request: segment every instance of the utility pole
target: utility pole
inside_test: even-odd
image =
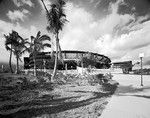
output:
[[[143,72],[142,61],[142,57],[140,57],[141,61],[141,86],[143,86]]]
[[[144,53],[140,53],[139,55],[141,62],[141,86],[143,86],[143,61]]]

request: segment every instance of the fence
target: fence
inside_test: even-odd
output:
[[[122,70],[118,70],[114,69],[116,70],[112,69],[101,69],[87,68],[77,67],[77,68],[75,71],[74,69],[70,70],[58,70],[58,72],[61,72],[65,74],[82,74],[80,75],[87,74],[93,75],[96,74],[100,74],[115,73],[121,73]],[[46,73],[52,74],[53,70],[51,69],[37,69],[37,71],[48,72]],[[30,70],[24,70],[26,74],[29,72],[33,72],[33,69],[28,69]]]

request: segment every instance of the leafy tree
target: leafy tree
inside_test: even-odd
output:
[[[56,39],[56,49],[55,62],[53,74],[51,80],[52,81],[54,81],[54,78],[56,74],[57,69],[58,57],[58,50],[62,51],[60,50],[61,48],[60,49],[59,39],[59,33],[62,29],[67,20],[66,21],[66,16],[64,12],[64,8],[65,4],[66,4],[64,0],[56,0],[56,2],[52,4],[51,3],[51,7],[50,10],[47,9],[45,3],[44,4],[43,0],[41,0],[43,4],[46,11],[47,18],[48,22],[47,30],[51,32],[55,35]]]
[[[39,31],[36,36],[37,37],[31,36],[31,40],[32,41],[28,42],[29,46],[26,51],[30,53],[31,54],[32,54],[34,65],[34,75],[35,77],[37,72],[36,67],[36,57],[37,53],[44,49],[46,47],[50,47],[51,49],[51,44],[44,42],[45,41],[51,41],[50,37],[46,35],[41,35],[41,32]]]

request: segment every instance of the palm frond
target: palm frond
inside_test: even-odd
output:
[[[67,22],[65,12],[64,14],[64,9],[63,9],[65,5],[66,4],[64,0],[57,0],[57,1],[56,3],[51,5],[51,9],[47,12],[46,16],[47,16],[48,23],[48,27],[46,29],[49,31],[54,33],[55,34],[60,31],[58,30],[62,30],[63,27],[66,22]]]
[[[51,38],[47,35],[43,35],[38,39],[41,41],[51,41]]]
[[[35,39],[39,39],[40,35],[41,37],[41,32],[39,30],[38,32]]]
[[[18,58],[21,63],[22,61],[20,57]]]
[[[51,48],[51,44],[47,43],[43,44],[44,49],[46,47],[47,47]]]
[[[12,49],[7,45],[5,45],[6,50],[10,51]]]
[[[26,52],[31,53],[31,52],[30,48],[29,48],[25,46],[24,47],[24,48],[21,53],[24,54]]]

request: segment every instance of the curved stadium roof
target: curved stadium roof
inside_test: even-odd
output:
[[[91,52],[87,51],[83,51],[73,50],[63,50],[62,52],[61,50],[63,57],[64,61],[65,59],[67,60],[71,60],[75,59],[73,60],[80,59],[76,56],[72,56],[74,57],[69,56],[65,56],[65,55],[69,55],[78,54],[85,55],[89,53],[93,55],[94,55],[95,58],[97,58],[98,62],[103,63],[111,63],[110,57],[109,59],[107,56],[96,53]],[[42,58],[46,59],[50,59],[52,57],[50,56],[51,52],[40,52],[39,54],[38,52],[37,59],[44,59]],[[32,59],[32,56],[30,56],[30,59]],[[55,54],[55,51],[54,52]]]

